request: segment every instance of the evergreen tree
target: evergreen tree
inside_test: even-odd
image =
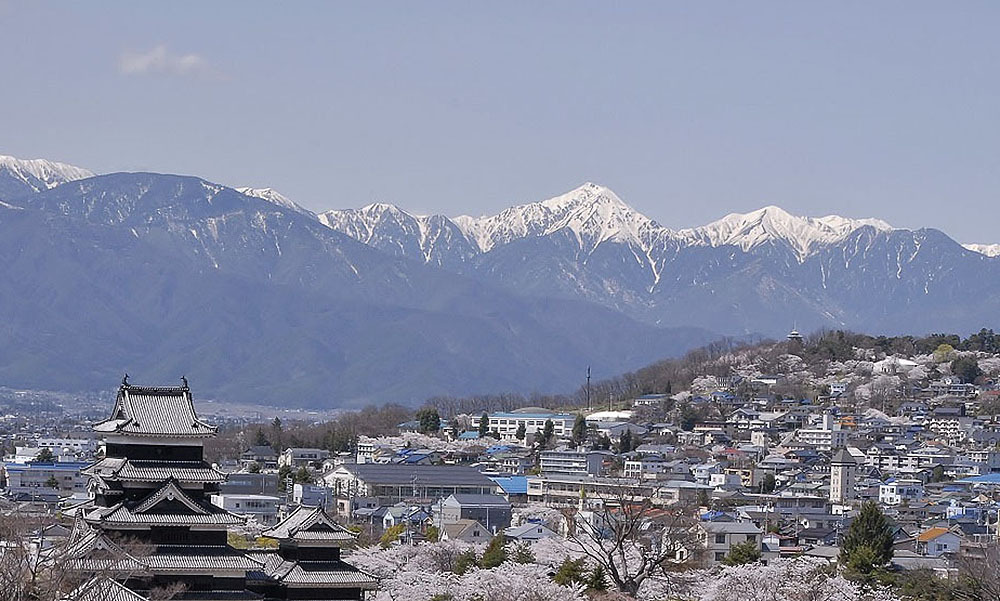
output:
[[[601,593],[607,591],[607,581],[604,568],[598,563],[587,577],[584,583],[587,589],[594,592]]]
[[[621,454],[632,452],[633,448],[633,437],[630,429],[625,429],[620,436],[618,447],[618,452]]]
[[[517,546],[515,549],[512,558],[514,562],[521,564],[530,564],[535,562],[536,560],[535,556],[529,544],[525,543]]]
[[[282,448],[283,440],[283,427],[281,419],[279,417],[275,417],[272,423],[271,431],[272,429],[271,441],[272,447],[279,455],[284,449]]]
[[[552,578],[554,582],[560,585],[567,586],[584,582],[586,578],[584,568],[584,558],[572,559],[566,558],[562,563]]]
[[[520,441],[524,441],[526,437],[526,429],[525,424],[522,420],[519,424],[515,434],[516,439]]]
[[[578,446],[583,444],[586,440],[587,434],[587,425],[584,416],[577,414],[572,430],[571,437],[572,441]]]
[[[458,555],[454,567],[454,573],[458,575],[462,575],[478,565],[478,560],[474,548],[470,548]]]
[[[666,394],[668,395],[672,394],[672,384],[670,380],[668,380],[666,384],[665,391]]]
[[[504,536],[501,532],[492,538],[479,562],[479,566],[485,569],[489,569],[497,567],[501,565],[507,560],[508,556],[505,545],[505,540]]]
[[[481,417],[479,422],[478,431],[480,438],[484,438],[488,435],[489,431],[489,418],[488,413],[484,412]]]
[[[48,447],[43,447],[34,459],[34,461],[46,463],[47,462],[51,462],[54,460],[54,456],[52,452]]]
[[[745,541],[745,542],[737,544],[731,546],[729,552],[722,561],[723,565],[733,566],[759,562],[762,555],[755,541]]]
[[[764,494],[769,494],[775,491],[776,485],[776,480],[774,474],[769,472],[765,474],[765,475],[761,483],[761,492]]]
[[[416,411],[416,418],[419,423],[419,432],[426,434],[435,434],[440,431],[441,423],[441,419],[437,410],[432,408],[426,408]]]
[[[268,446],[271,444],[268,440],[261,427],[259,425],[256,430],[254,441],[254,446]]]
[[[306,484],[312,484],[314,480],[312,475],[309,471],[305,466],[301,466],[298,471],[294,473],[293,480],[295,483]]]
[[[542,435],[542,446],[548,446],[554,436],[554,424],[551,419],[547,419],[544,425]]]
[[[841,546],[839,562],[847,567],[849,571],[862,578],[869,576],[876,569],[888,564],[893,556],[893,539],[890,523],[875,501],[867,501],[862,507],[859,514],[851,524]]]

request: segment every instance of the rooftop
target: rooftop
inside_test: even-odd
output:
[[[179,387],[139,387],[123,382],[119,389],[111,417],[95,425],[94,430],[104,433],[114,433],[135,436],[206,437],[214,435],[218,429],[200,420],[195,412],[190,391],[186,384]]]

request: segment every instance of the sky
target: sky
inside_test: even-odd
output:
[[[938,227],[961,242],[1000,242],[994,223],[1000,218],[1000,82],[995,65],[1000,53],[1000,4],[993,2],[586,2],[163,2],[0,2],[0,154],[65,161],[99,172],[144,170],[197,175],[226,185],[272,187],[313,211],[389,201],[415,213],[483,214],[557,195],[590,180],[608,186],[630,205],[668,227],[681,229],[774,203],[795,214],[881,218],[898,227]]]

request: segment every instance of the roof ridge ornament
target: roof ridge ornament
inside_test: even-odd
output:
[[[123,377],[122,380],[121,384],[124,388],[129,386],[129,376],[127,372],[125,372]]]

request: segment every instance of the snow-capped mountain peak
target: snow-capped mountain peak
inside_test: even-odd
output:
[[[643,247],[651,231],[662,229],[652,220],[631,208],[607,187],[588,182],[568,193],[538,202],[511,207],[495,215],[476,218],[463,215],[452,220],[483,253],[519,238],[548,235],[566,228],[575,235],[582,249],[589,252],[605,240],[628,241]]]
[[[747,251],[767,242],[779,242],[787,244],[802,261],[817,246],[839,242],[861,227],[870,226],[879,231],[889,231],[893,229],[888,223],[877,219],[851,219],[833,215],[816,218],[795,216],[776,206],[771,205],[745,214],[733,213],[705,226],[680,230],[676,236],[688,244],[713,246],[733,245]]]
[[[241,187],[235,189],[242,194],[261,199],[279,206],[307,215],[313,216],[313,213],[272,188],[267,187],[263,188]]]
[[[20,159],[5,155],[0,155],[0,179],[6,179],[8,182],[0,182],[0,187],[6,190],[22,189],[37,192],[50,189],[65,182],[94,177],[94,173],[86,169],[63,163],[42,159]]]
[[[976,244],[963,244],[962,246],[968,250],[990,257],[996,257],[1000,256],[1000,244]]]

